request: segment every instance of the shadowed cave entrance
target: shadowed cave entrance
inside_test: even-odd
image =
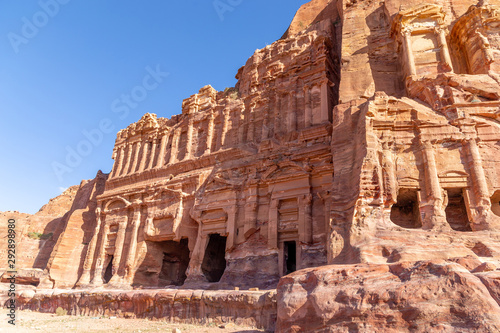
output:
[[[451,228],[456,231],[472,231],[468,218],[467,211],[463,194],[463,190],[460,188],[454,188],[450,189],[446,189],[448,196],[448,204],[445,210],[447,220]]]
[[[491,198],[491,206],[492,211],[495,215],[500,216],[500,190],[499,190],[495,192]]]
[[[105,272],[103,277],[104,283],[108,283],[111,279],[112,277],[112,273],[113,261],[114,257],[112,255],[107,258],[109,261],[106,267]]]
[[[284,269],[285,275],[289,274],[296,271],[297,262],[296,247],[296,242],[294,241],[288,241],[284,242],[284,262],[285,266]]]
[[[171,241],[166,241],[158,243],[161,248],[163,255],[161,270],[159,274],[158,285],[160,287],[165,287],[171,285],[179,286],[183,284],[186,278],[186,273],[189,263],[189,254],[188,239],[183,239],[179,242]]]
[[[390,217],[392,222],[401,227],[406,228],[414,229],[423,227],[420,219],[419,204],[417,190],[415,189],[401,189],[398,194],[397,201],[391,208],[391,213]]]
[[[221,236],[218,234],[209,234],[209,240],[204,257],[201,268],[203,273],[209,282],[219,282],[225,270],[226,266],[225,254],[226,244],[227,237]]]

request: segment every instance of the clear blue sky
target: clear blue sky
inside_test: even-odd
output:
[[[219,91],[235,85],[235,73],[256,50],[279,39],[286,30],[296,11],[306,0],[222,0],[217,3],[230,5],[217,11],[212,0],[190,0],[176,1],[154,0],[143,1],[135,0],[62,0],[20,1],[0,1],[0,147],[0,211],[12,210],[33,213],[67,187],[79,184],[81,180],[94,178],[98,170],[109,173],[113,162],[111,155],[117,131],[140,119],[148,111],[164,118],[180,113],[182,100],[197,92],[202,86],[210,84]],[[132,108],[127,116],[113,112],[112,104],[124,94],[130,94],[134,88],[143,86],[143,79],[148,75],[147,66],[154,71],[159,65],[160,71],[170,73],[157,85],[148,80],[147,97],[142,100],[140,87],[136,92],[140,102]],[[96,136],[92,147],[78,145],[87,139],[83,132],[98,129],[102,119],[108,119],[113,127],[112,132],[103,135],[101,143]],[[69,148],[89,154],[80,160],[71,160],[73,166],[69,168],[66,160]],[[54,171],[54,163],[67,166],[58,176]]]

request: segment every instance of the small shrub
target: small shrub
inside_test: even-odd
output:
[[[53,235],[53,233],[50,233],[46,234],[42,234],[40,237],[40,239],[45,240],[50,239]]]
[[[43,234],[44,233],[34,232],[29,232],[28,235],[29,238],[39,240],[45,240],[50,239],[53,235],[53,233]]]
[[[56,310],[56,315],[59,316],[66,316],[67,314],[67,310],[64,309],[60,307],[59,306]]]
[[[42,233],[34,232],[29,232],[28,235],[29,238],[33,239],[37,239],[39,240],[43,234]]]

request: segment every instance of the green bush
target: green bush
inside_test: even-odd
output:
[[[50,233],[46,234],[42,234],[40,237],[40,239],[44,240],[49,239],[53,236],[53,233]]]
[[[45,240],[50,239],[53,235],[53,233],[43,234],[44,233],[34,232],[29,232],[28,235],[29,238],[39,240]]]
[[[67,314],[67,310],[64,309],[60,307],[59,306],[56,310],[56,315],[59,316],[66,316]]]
[[[29,232],[28,235],[29,238],[34,239],[40,239],[43,234],[42,233],[34,232]]]

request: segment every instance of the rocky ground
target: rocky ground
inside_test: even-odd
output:
[[[183,333],[218,333],[241,332],[248,333],[264,331],[253,328],[238,326],[234,324],[229,324],[220,327],[214,324],[205,326],[199,326],[183,324],[171,324],[161,321],[154,321],[142,319],[129,319],[93,317],[73,316],[57,316],[54,314],[49,314],[27,311],[17,311],[17,324],[15,328],[8,324],[6,320],[0,320],[0,332],[14,332],[18,333],[25,332],[73,332],[75,333],[84,332],[164,332],[170,333],[176,328]]]

